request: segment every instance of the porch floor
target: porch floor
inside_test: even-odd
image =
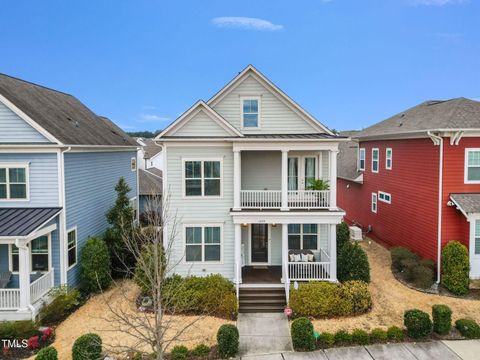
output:
[[[282,276],[282,266],[244,266],[242,269],[242,284],[280,284]]]

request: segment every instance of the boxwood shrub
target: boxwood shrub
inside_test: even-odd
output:
[[[82,290],[86,293],[94,293],[107,288],[110,286],[112,280],[111,273],[111,262],[109,250],[106,243],[103,239],[96,237],[92,237],[87,240],[81,251],[80,261],[81,269],[80,274]]]
[[[57,351],[54,347],[50,346],[43,348],[36,354],[35,360],[58,360],[58,355]]]
[[[432,309],[433,329],[436,333],[441,335],[445,335],[449,333],[451,329],[452,316],[452,312],[450,308],[446,305],[442,305],[438,304],[439,305],[432,305]]]
[[[102,341],[100,337],[96,334],[92,333],[88,333],[79,337],[74,343],[72,349],[72,360],[83,360],[100,359],[102,354]]]
[[[328,348],[333,346],[335,342],[334,336],[332,333],[326,332],[322,332],[320,335],[319,339],[317,341],[318,346],[321,348]]]
[[[469,289],[469,269],[470,271],[468,250],[464,245],[457,241],[450,241],[442,250],[442,285],[454,294],[459,295],[463,295],[467,293]]]
[[[480,337],[480,327],[474,320],[468,319],[460,319],[455,322],[456,327],[458,330],[462,335],[463,336],[468,339],[479,339]]]
[[[177,345],[175,346],[174,346],[170,354],[170,358],[173,360],[184,360],[188,359],[189,355],[189,351],[187,347],[182,345]]]
[[[366,331],[359,329],[355,329],[351,334],[352,343],[360,345],[366,345],[369,343],[370,337],[369,339],[369,335]]]
[[[388,335],[386,331],[380,328],[376,328],[371,331],[370,336],[372,343],[382,343],[387,341],[388,337]]]
[[[392,326],[388,328],[387,332],[387,336],[389,340],[394,341],[403,341],[404,339],[404,330],[396,326]]]
[[[419,339],[428,336],[432,333],[432,323],[428,314],[420,310],[416,309],[408,310],[404,313],[404,324],[407,329],[407,335],[414,339]]]
[[[199,344],[192,350],[192,354],[195,356],[199,357],[203,357],[209,354],[211,350],[210,347],[204,344]]]
[[[338,330],[334,335],[335,344],[338,345],[348,345],[352,343],[352,336],[347,331],[343,330]]]
[[[218,352],[221,358],[228,358],[233,357],[237,355],[239,350],[239,334],[238,330],[236,326],[231,324],[223,324],[219,329],[217,333],[217,338]]]
[[[339,281],[342,282],[353,280],[360,280],[369,283],[370,281],[370,268],[366,252],[362,249],[358,243],[346,242],[341,248],[338,255],[337,264],[337,276]]]
[[[292,342],[293,346],[296,351],[310,351],[314,350],[315,346],[314,330],[313,325],[310,320],[304,317],[302,317],[294,320],[291,325],[291,334]]]

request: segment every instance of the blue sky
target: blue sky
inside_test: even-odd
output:
[[[126,0],[66,1],[12,1],[3,1],[0,28],[0,72],[15,76],[74,94],[97,113],[109,117],[128,131],[162,129],[197,100],[209,98],[249,63],[254,65],[308,111],[327,126],[341,130],[365,127],[427,99],[442,99],[463,96],[480,100],[480,0],[259,0],[227,1],[223,0],[161,1]]]

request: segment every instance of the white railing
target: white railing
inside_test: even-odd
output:
[[[32,304],[34,303],[50,291],[54,286],[54,269],[52,269],[41,277],[30,284],[30,300]]]
[[[241,190],[241,208],[281,208],[281,190]]]
[[[286,261],[284,261],[283,268],[283,275],[285,290],[286,301],[287,305],[289,304],[290,286],[290,280],[288,276],[288,265],[287,267],[288,262]]]
[[[330,276],[330,262],[288,262],[288,279],[295,281],[323,280],[329,280]]]
[[[288,193],[288,208],[328,208],[330,203],[329,199],[330,191],[326,190],[289,190]]]
[[[0,289],[0,310],[9,310],[18,309],[20,306],[20,290],[18,289]]]
[[[330,204],[330,190],[324,190],[320,191],[316,190],[288,190],[288,207],[291,208],[319,209],[328,208]],[[242,208],[281,209],[282,201],[282,194],[281,190],[241,190],[241,194],[240,198]]]
[[[236,294],[237,300],[239,299],[240,285],[240,272],[241,270],[240,265],[237,260],[235,267],[236,265],[235,272],[235,282]]]
[[[330,260],[330,256],[324,249],[320,249],[320,261],[323,262],[329,262]]]

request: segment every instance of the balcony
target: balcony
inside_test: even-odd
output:
[[[287,204],[288,208],[297,209],[328,209],[330,206],[330,190],[289,190],[287,193]],[[250,209],[278,209],[282,208],[282,190],[241,190],[240,203],[241,208]]]

